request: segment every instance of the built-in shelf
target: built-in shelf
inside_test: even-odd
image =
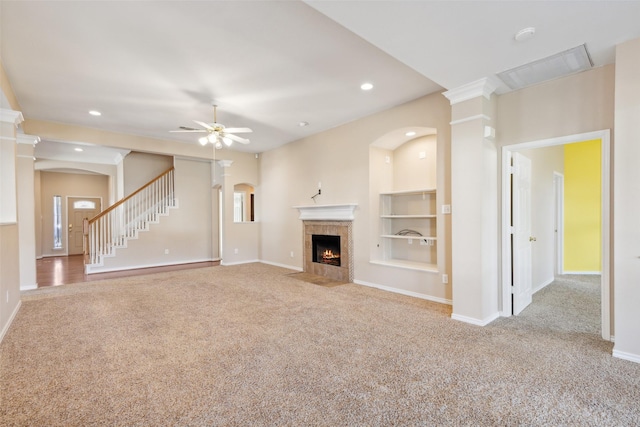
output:
[[[430,188],[420,189],[395,191],[380,193],[380,240],[381,254],[382,259],[370,261],[376,264],[420,271],[437,272],[436,206],[436,189]]]
[[[398,239],[417,240],[429,240],[436,241],[437,239],[436,237],[428,236],[405,235],[401,235],[393,234],[391,235],[382,235],[379,237],[388,238]]]
[[[370,263],[373,264],[393,267],[412,270],[430,272],[437,273],[438,269],[437,265],[407,260],[393,259],[388,260],[371,260]]]

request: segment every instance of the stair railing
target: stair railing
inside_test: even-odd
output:
[[[85,219],[83,228],[84,234],[85,264],[96,264],[101,263],[103,257],[112,254],[115,248],[123,246],[128,238],[136,236],[138,231],[147,228],[149,222],[156,221],[159,214],[166,213],[169,207],[175,206],[174,189],[174,166],[167,170],[128,196],[115,203],[91,219]]]

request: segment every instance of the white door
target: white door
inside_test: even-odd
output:
[[[68,217],[69,221],[68,232],[68,255],[78,255],[84,253],[83,242],[84,244],[83,223],[84,218],[90,219],[99,213],[101,208],[101,200],[98,198],[80,198],[68,197]]]
[[[532,243],[536,240],[531,234],[531,160],[520,153],[513,152],[513,163],[514,171],[512,183],[512,223],[514,231],[512,247],[513,255],[513,314],[517,315],[532,302]]]

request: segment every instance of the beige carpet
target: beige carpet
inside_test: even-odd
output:
[[[450,307],[351,284],[333,287],[318,286],[290,277],[291,270],[259,264],[215,267],[110,280],[27,292],[21,309],[0,347],[0,426],[379,426],[402,425],[535,426],[539,425],[640,426],[640,365],[610,357],[612,345],[599,339],[599,333],[575,316],[564,314],[571,326],[549,320],[559,308],[537,301],[518,318],[500,319],[484,329],[449,319]],[[571,284],[554,283],[536,295],[555,301],[553,288],[559,288],[562,296]],[[587,297],[574,314],[595,303]]]

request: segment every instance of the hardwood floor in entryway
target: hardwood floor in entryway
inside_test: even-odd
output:
[[[73,255],[71,256],[64,256],[48,257],[36,260],[37,278],[38,288],[68,284],[79,283],[118,277],[125,277],[160,272],[206,267],[219,265],[219,261],[214,261],[146,268],[103,273],[99,273],[88,275],[84,273],[83,255]]]

